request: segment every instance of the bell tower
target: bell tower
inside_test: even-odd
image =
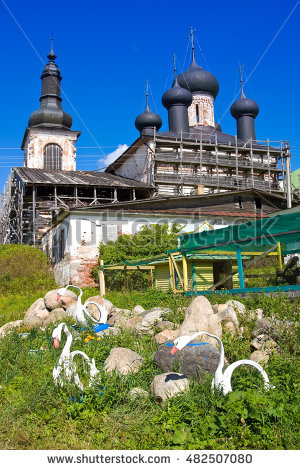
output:
[[[60,70],[55,62],[56,56],[53,51],[53,37],[51,40],[51,49],[48,55],[49,62],[45,66],[41,76],[42,84],[39,110],[32,112],[23,139],[21,147],[24,151],[24,166],[30,168],[72,171],[76,170],[76,149],[75,144],[81,132],[71,130],[72,122],[72,117],[63,110],[61,103],[61,82],[62,78]]]

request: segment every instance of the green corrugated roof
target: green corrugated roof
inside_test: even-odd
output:
[[[262,251],[269,246],[276,245],[279,241],[283,246],[284,251],[287,243],[300,242],[300,208],[294,212],[286,214],[278,215],[258,220],[211,231],[183,235],[179,237],[180,243],[179,251],[186,252],[214,249],[225,251],[232,251],[236,249],[236,246],[240,246],[243,251]]]

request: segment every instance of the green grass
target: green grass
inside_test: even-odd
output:
[[[14,321],[23,318],[26,312],[32,303],[40,297],[44,297],[47,292],[56,287],[53,275],[45,254],[40,250],[31,246],[21,245],[1,245],[0,251],[0,327],[10,321]]]
[[[298,350],[299,338],[299,324],[292,328],[283,328],[278,341],[282,351],[280,356],[273,356],[265,369],[276,388],[267,392],[262,389],[260,379],[255,371],[237,370],[233,377],[233,392],[225,397],[211,391],[211,377],[206,377],[201,383],[191,382],[190,393],[171,398],[164,406],[156,402],[151,395],[147,398],[130,398],[127,393],[134,387],[141,387],[148,391],[153,377],[161,372],[152,359],[157,347],[150,337],[137,337],[131,333],[123,332],[119,337],[107,338],[85,342],[86,332],[81,333],[80,339],[73,343],[73,348],[85,351],[90,357],[94,357],[98,368],[101,372],[101,382],[105,392],[100,398],[98,390],[87,390],[81,402],[78,392],[71,386],[63,389],[54,386],[51,372],[62,350],[54,350],[51,334],[53,326],[44,332],[34,329],[26,339],[21,339],[16,333],[0,340],[0,448],[5,449],[295,449],[299,447],[299,390],[298,386],[299,368]],[[107,296],[117,307],[128,308],[140,303],[145,308],[160,306],[172,308],[178,321],[184,318],[179,307],[192,301],[157,291],[122,293],[110,292]],[[125,377],[103,374],[103,365],[112,347],[127,347],[139,353],[144,359],[144,365],[138,373]],[[277,319],[295,321],[299,316],[300,300],[292,302],[281,296],[275,299],[260,297],[242,300],[249,309],[261,306],[268,317],[276,315]],[[251,350],[251,332],[255,323],[247,318],[240,320],[244,327],[244,336],[234,338],[227,333],[223,337],[226,357],[230,363],[238,359],[249,357]],[[85,289],[85,298],[97,294],[97,290]],[[212,303],[220,302],[220,297],[210,297]],[[46,349],[39,353],[41,347]],[[39,351],[33,354],[30,350]]]

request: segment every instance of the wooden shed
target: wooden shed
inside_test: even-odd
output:
[[[238,270],[236,257],[232,255],[225,255],[193,254],[187,256],[188,291],[206,290],[226,277],[233,272]],[[150,264],[155,266],[155,287],[162,290],[167,290],[172,288],[171,278],[172,274],[172,269],[170,270],[169,260],[167,257],[160,260],[159,259]],[[174,268],[175,285],[175,289],[180,291],[183,290],[181,271],[182,273],[182,255],[175,255],[174,260],[178,268],[179,273]],[[231,278],[220,285],[220,288],[230,289],[239,287],[239,277],[237,273]],[[250,257],[244,255],[243,259],[249,259]]]

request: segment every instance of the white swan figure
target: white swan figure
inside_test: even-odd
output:
[[[61,323],[52,331],[52,336],[55,348],[58,348],[61,340],[62,329],[67,336],[67,340],[59,359],[53,370],[53,378],[56,385],[63,386],[66,381],[70,383],[73,377],[75,383],[82,391],[84,388],[77,373],[76,366],[74,359],[75,355],[80,355],[86,362],[90,370],[90,377],[89,386],[93,385],[96,377],[99,373],[99,371],[96,367],[94,357],[91,361],[88,356],[83,351],[76,351],[70,352],[73,337],[65,323]]]
[[[83,293],[80,287],[74,286],[69,284],[67,287],[61,288],[57,291],[57,301],[66,293],[66,290],[70,287],[72,287],[79,290],[79,295],[77,301],[75,313],[75,318],[76,322],[82,326],[88,326],[88,318],[92,322],[97,325],[101,323],[106,323],[108,314],[106,308],[93,301],[86,302],[82,306],[81,299]],[[86,307],[92,304],[97,307],[99,314],[98,321],[91,315]]]
[[[198,332],[190,336],[182,336],[174,340],[174,346],[171,351],[172,356],[177,351],[182,349],[191,341],[200,335],[207,335],[216,339],[220,346],[220,358],[219,363],[212,382],[212,389],[216,388],[221,390],[225,395],[232,391],[231,383],[231,379],[233,371],[238,367],[242,365],[248,365],[252,366],[258,370],[262,376],[264,380],[264,385],[265,389],[269,389],[270,385],[268,376],[262,367],[257,363],[251,360],[241,360],[237,361],[232,364],[223,372],[224,362],[224,349],[222,341],[219,337],[214,335],[207,332]]]

